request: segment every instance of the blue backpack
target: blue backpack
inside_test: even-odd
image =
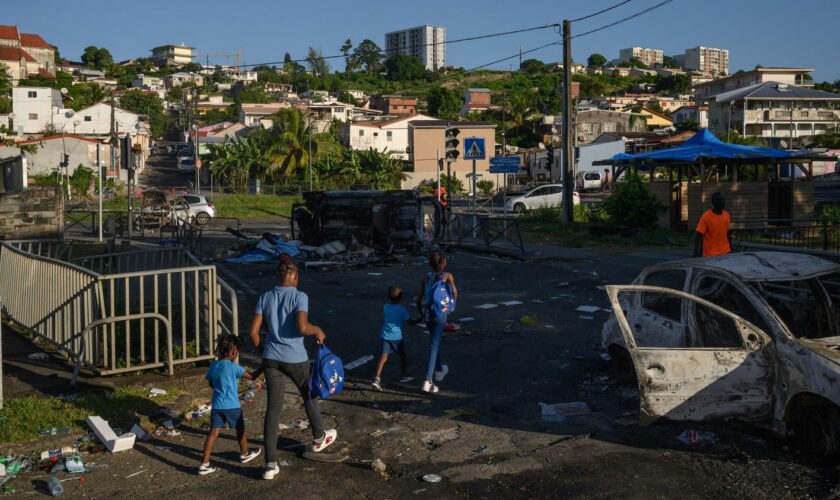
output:
[[[432,320],[436,318],[446,316],[454,312],[456,304],[452,290],[452,286],[447,282],[442,279],[442,274],[438,275],[433,275],[434,282],[432,282],[428,298],[428,302],[426,306],[427,320]]]
[[[314,397],[318,397],[325,399],[338,394],[343,390],[344,384],[344,368],[341,359],[326,347],[323,343],[318,349],[312,368],[309,384],[310,393]]]

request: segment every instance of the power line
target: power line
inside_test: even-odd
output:
[[[520,29],[462,38],[437,42],[433,42],[419,45],[420,48],[441,45],[446,45],[464,42],[509,35],[559,27],[559,22],[543,25]],[[237,67],[241,68],[282,64],[288,61],[275,61],[252,64],[244,64]],[[330,59],[337,59],[347,57],[343,54],[338,55],[320,56],[323,60]],[[379,53],[386,55],[390,52],[396,52],[400,49],[380,49]],[[289,61],[296,63],[307,62],[309,58],[295,59]]]
[[[489,67],[496,64],[520,57],[522,55],[538,51],[554,45],[562,45],[561,41],[554,41],[523,52],[517,52],[516,54],[468,69],[463,70],[441,77],[429,82],[411,87],[399,89],[399,92],[404,93],[410,92],[430,85],[434,85],[446,80],[462,76],[468,73]]]
[[[591,18],[596,16],[607,12],[621,6],[630,2],[632,0],[624,0],[624,1],[602,10],[589,15],[570,20],[572,22],[576,22]]]
[[[648,13],[673,1],[674,0],[663,0],[663,1],[655,5],[636,13],[616,21],[591,30],[575,35],[569,38],[577,38],[598,32],[604,30],[622,23]]]

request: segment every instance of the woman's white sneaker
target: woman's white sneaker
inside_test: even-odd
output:
[[[431,393],[435,393],[439,392],[439,388],[431,382],[429,381],[425,381],[422,387],[422,392]]]

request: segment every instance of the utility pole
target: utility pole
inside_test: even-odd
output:
[[[98,211],[99,215],[98,220],[99,221],[98,228],[99,243],[103,241],[103,228],[102,224],[103,202],[103,191],[102,193],[103,186],[102,177],[101,154],[100,155],[101,147],[101,143],[97,140],[96,149],[96,165],[98,184]]]
[[[308,129],[308,168],[309,192],[313,191],[312,163],[312,121],[311,108],[309,112]]]
[[[573,124],[572,116],[571,89],[572,78],[571,67],[571,21],[563,20],[563,63],[564,67],[563,126],[563,143],[562,147],[563,153],[562,178],[563,188],[562,207],[563,211],[562,216],[563,222],[568,223],[574,222],[572,178],[571,170],[574,163],[573,132],[572,128]]]

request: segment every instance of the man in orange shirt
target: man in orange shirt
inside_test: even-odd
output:
[[[701,217],[696,228],[694,247],[694,257],[708,257],[727,254],[731,252],[730,229],[730,214],[724,209],[725,203],[724,196],[719,192],[714,192],[711,197],[712,209],[706,211]]]

